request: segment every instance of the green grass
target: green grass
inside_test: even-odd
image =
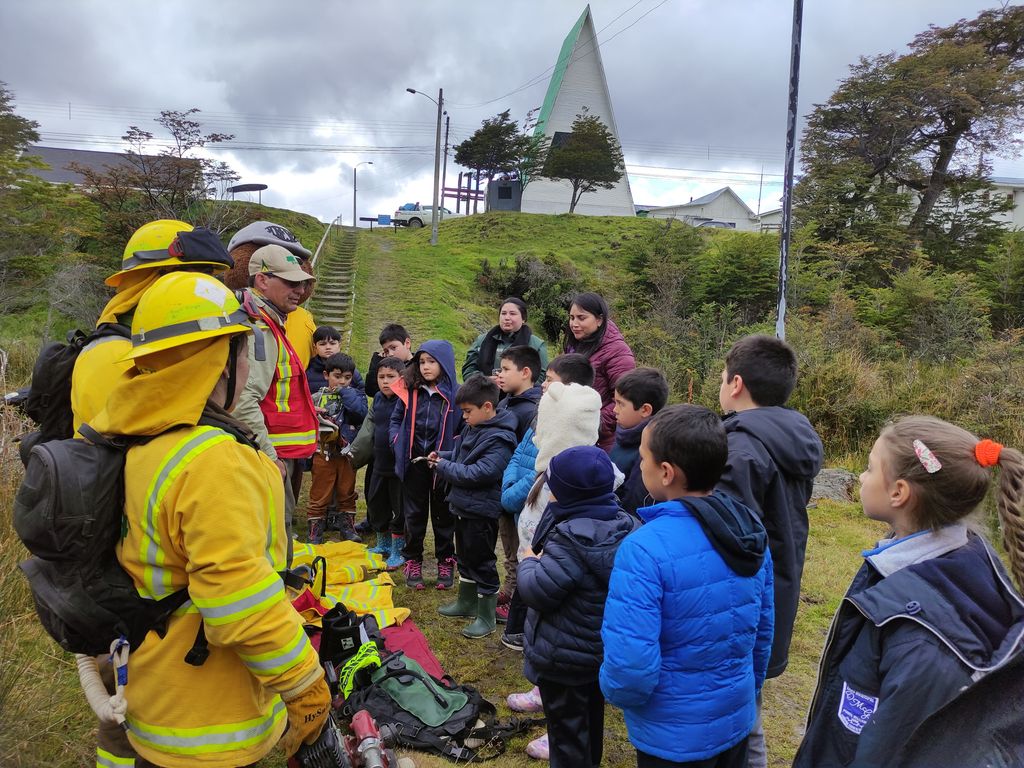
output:
[[[357,249],[356,300],[352,351],[360,362],[379,346],[375,337],[383,325],[397,321],[408,329],[415,345],[431,337],[451,340],[460,366],[465,350],[478,334],[496,324],[497,306],[475,284],[480,264],[485,258],[493,264],[521,253],[542,257],[552,252],[575,265],[583,278],[592,278],[604,284],[615,284],[622,276],[613,256],[624,242],[664,225],[651,220],[614,217],[550,216],[515,213],[491,213],[441,222],[437,246],[429,246],[430,228],[360,230]]]

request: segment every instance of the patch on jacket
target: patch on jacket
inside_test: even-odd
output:
[[[847,730],[859,735],[874,713],[878,704],[878,698],[857,691],[852,688],[844,681],[838,715],[840,721]]]

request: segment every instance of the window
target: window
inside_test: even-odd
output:
[[[512,190],[511,186],[499,186],[497,192],[498,192],[497,197],[500,200],[512,200]]]

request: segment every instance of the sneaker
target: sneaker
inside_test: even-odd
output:
[[[509,611],[509,603],[502,604],[499,602],[495,609],[495,618],[497,623],[505,624],[507,622]]]
[[[511,711],[529,713],[543,712],[543,707],[541,697],[538,686],[534,686],[531,690],[525,693],[514,693],[509,695],[506,700]],[[505,636],[503,633],[502,641],[504,644]]]
[[[422,590],[426,588],[422,577],[422,562],[417,560],[407,560],[404,567],[406,586],[418,590]]]
[[[500,639],[502,645],[514,651],[523,652],[525,639],[524,633],[511,633],[503,632]],[[519,696],[523,694],[513,694],[513,696]]]
[[[447,557],[437,563],[437,578],[436,589],[441,590],[450,589],[454,583],[454,569],[456,565],[456,561],[454,557]]]
[[[526,754],[533,759],[542,760],[550,760],[550,755],[548,734],[546,733],[539,737],[529,742],[526,748]]]

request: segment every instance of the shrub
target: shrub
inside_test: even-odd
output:
[[[550,253],[541,259],[531,254],[515,254],[511,261],[503,258],[494,266],[485,258],[481,264],[477,279],[480,286],[495,297],[497,302],[508,296],[517,296],[525,301],[529,309],[530,325],[541,330],[554,348],[564,331],[568,304],[573,295],[583,290],[581,277],[575,267]]]

